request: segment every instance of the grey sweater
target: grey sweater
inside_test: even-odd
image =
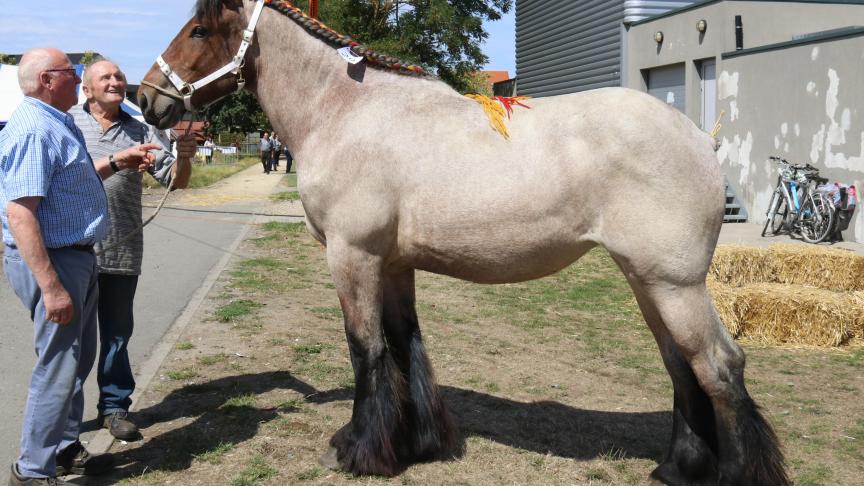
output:
[[[172,166],[175,160],[169,149],[170,143],[157,129],[135,119],[121,109],[120,119],[103,133],[100,124],[89,112],[89,108],[84,103],[69,110],[85,138],[88,152],[94,161],[141,143],[158,143],[166,149],[156,153],[156,163],[148,169],[149,173],[165,187],[170,183]],[[141,195],[143,174],[129,170],[123,170],[103,181],[108,198],[110,229],[107,237],[95,246],[97,253],[119,241],[140,226],[142,219]],[[127,240],[97,256],[97,265],[100,273],[127,275],[140,275],[143,256],[143,231],[139,232]]]

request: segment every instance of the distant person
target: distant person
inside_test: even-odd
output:
[[[206,164],[212,164],[213,152],[215,146],[212,140],[212,136],[208,136],[203,144],[205,159]]]
[[[269,132],[264,132],[259,144],[260,153],[261,159],[262,164],[264,168],[264,173],[269,174],[271,166],[271,155],[272,143],[269,137]]]
[[[149,151],[161,147],[150,143],[135,144],[108,157],[93,161],[86,150],[84,137],[67,111],[77,102],[77,84],[81,81],[67,56],[53,47],[27,50],[19,62],[18,81],[25,98],[12,114],[6,127],[0,134],[0,217],[2,221],[4,248],[4,272],[16,294],[29,312],[33,323],[34,343],[37,359],[31,378],[23,421],[19,458],[13,463],[9,486],[58,484],[56,476],[70,474],[98,474],[110,469],[114,463],[109,455],[91,456],[78,439],[84,408],[84,383],[96,357],[98,277],[94,247],[109,231],[108,200],[102,182],[119,170],[144,171],[155,158]]]
[[[282,144],[278,137],[278,136],[275,132],[272,137],[271,159],[273,162],[272,170],[277,170],[279,166],[279,159],[281,154]]]
[[[293,156],[290,152],[288,148],[287,144],[283,144],[284,148],[284,152],[286,157],[286,169],[285,174],[289,173],[291,170],[292,165],[293,161]]]
[[[100,393],[97,406],[99,424],[120,440],[136,440],[139,435],[138,428],[127,414],[135,384],[127,349],[133,330],[133,305],[143,257],[142,208],[141,201],[143,173],[136,171],[122,170],[105,182],[111,227],[104,241],[96,244],[99,294],[98,316],[100,349],[97,376]],[[169,150],[169,146],[156,129],[137,120],[121,109],[126,89],[126,77],[118,66],[109,60],[100,60],[90,65],[84,73],[82,89],[87,101],[69,111],[84,136],[88,152],[93,159],[108,158],[110,162],[117,152],[144,142],[157,144],[155,163],[146,171],[165,187],[175,177],[174,188],[186,188],[191,174],[191,160],[198,146],[192,136],[177,139],[178,164]]]

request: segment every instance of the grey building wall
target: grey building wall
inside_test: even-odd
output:
[[[632,24],[627,33],[626,87],[647,91],[646,73],[659,66],[682,65],[685,71],[686,113],[697,125],[702,115],[700,65],[705,60],[716,60],[717,111],[726,111],[718,137],[721,142],[718,158],[725,174],[754,221],[761,221],[776,181],[776,170],[766,158],[770,155],[780,155],[798,163],[812,163],[829,179],[864,187],[864,48],[864,35],[794,41],[808,34],[852,26],[864,26],[864,2],[792,2],[727,0],[707,2],[661,16]],[[864,241],[864,212],[859,207],[852,225],[844,234],[849,239]],[[744,29],[744,50],[735,52],[734,15],[741,15]],[[707,21],[707,30],[701,36],[695,28],[699,19]],[[663,32],[663,43],[655,43],[654,36],[657,31]]]
[[[638,20],[692,3],[694,0],[516,0],[516,66],[518,82],[518,94],[537,97],[558,95],[603,87],[620,85],[623,48],[622,22]]]
[[[760,222],[768,206],[777,175],[776,165],[767,160],[768,155],[779,155],[795,163],[809,163],[819,168],[822,176],[864,189],[864,69],[864,28],[857,36],[811,43],[765,52],[742,53],[738,56],[723,59],[723,67],[718,80],[719,106],[731,115],[720,133],[721,145],[717,157],[729,179],[735,183],[753,215],[758,215]],[[847,239],[864,242],[864,208],[859,207],[849,228],[844,234]]]

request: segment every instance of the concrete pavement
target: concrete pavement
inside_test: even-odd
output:
[[[794,239],[787,235],[781,235],[774,237],[761,237],[761,233],[765,221],[761,223],[757,222],[737,223],[725,223],[722,227],[718,244],[737,244],[764,248],[777,243],[789,244],[812,245],[800,239]],[[864,244],[852,242],[840,242],[836,243],[821,243],[816,246],[826,248],[838,248],[852,251],[860,255],[864,256]]]

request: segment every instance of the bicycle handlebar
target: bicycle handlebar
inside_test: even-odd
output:
[[[797,171],[818,172],[819,169],[814,167],[808,163],[803,165],[799,165],[793,164],[789,162],[785,159],[781,157],[777,156],[769,156],[769,159],[775,161],[782,163]]]

